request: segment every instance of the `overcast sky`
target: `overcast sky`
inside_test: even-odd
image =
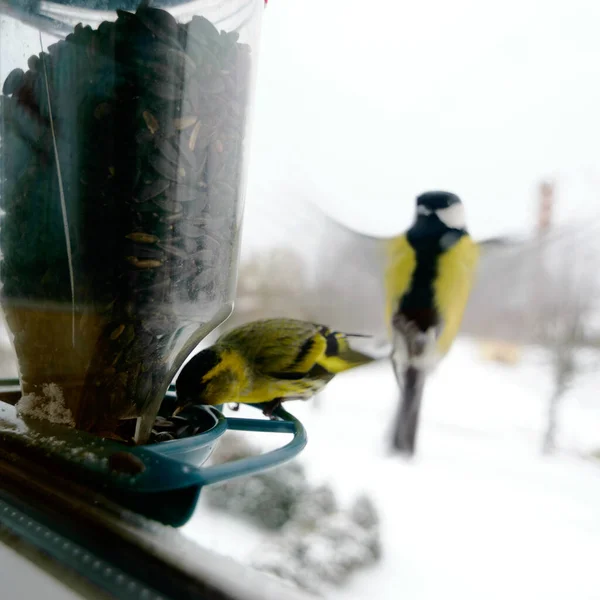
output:
[[[415,195],[428,189],[443,188],[459,193],[466,205],[470,228],[475,238],[529,230],[534,222],[536,188],[542,177],[558,177],[558,222],[600,215],[600,0],[424,0],[417,2],[402,0],[270,0],[264,14],[244,238],[245,247],[290,240],[301,223],[301,198],[309,198],[344,223],[366,233],[389,235],[405,230],[412,216]],[[0,65],[3,75],[38,49],[37,36],[31,35],[17,54],[0,51]],[[283,223],[273,216],[282,209],[289,215]],[[3,37],[11,36],[4,21]]]
[[[296,195],[309,197],[343,222],[364,232],[389,235],[405,229],[411,218],[415,195],[427,189],[444,188],[458,193],[465,201],[471,232],[478,238],[530,229],[533,224],[536,188],[540,179],[549,176],[559,178],[558,222],[600,214],[600,2],[596,0],[507,0],[493,2],[476,0],[381,1],[333,0],[270,0],[264,16],[244,242],[246,246],[287,235],[265,222],[264,216],[297,202]]]

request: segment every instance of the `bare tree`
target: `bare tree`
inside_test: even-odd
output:
[[[599,289],[595,269],[596,260],[591,251],[583,249],[575,243],[561,243],[554,250],[552,258],[553,266],[552,270],[546,268],[541,298],[536,305],[538,312],[534,325],[536,329],[535,334],[544,348],[548,351],[552,375],[553,388],[548,403],[546,424],[542,447],[543,453],[551,453],[556,447],[560,406],[565,395],[577,376],[581,374],[583,368],[577,359],[578,351],[587,344],[596,309],[596,300]]]
[[[591,337],[598,289],[597,264],[596,222],[582,227],[567,227],[557,231],[551,231],[556,185],[554,181],[543,181],[539,188],[537,235],[532,244],[533,249],[529,285],[530,291],[529,320],[531,337],[548,351],[552,376],[552,392],[548,402],[546,424],[541,450],[547,454],[553,452],[557,444],[560,406],[567,391],[582,369],[578,356],[579,351]]]

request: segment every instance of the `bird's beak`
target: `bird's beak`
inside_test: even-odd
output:
[[[190,403],[186,403],[186,404],[179,406],[173,411],[172,416],[174,417],[176,416],[189,406],[192,404]]]
[[[348,333],[347,332],[346,337],[365,338],[371,338],[374,336],[372,335],[366,334]]]

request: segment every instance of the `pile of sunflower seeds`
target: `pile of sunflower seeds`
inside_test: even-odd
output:
[[[150,436],[149,443],[155,443],[186,438],[202,433],[214,427],[215,423],[214,419],[208,414],[202,406],[187,408],[184,414],[166,418],[161,416],[157,416]]]
[[[202,16],[180,25],[168,12],[141,5],[135,13],[119,11],[116,22],[103,22],[96,30],[78,25],[70,36],[27,60],[27,70],[14,69],[5,80],[2,89],[2,171],[0,179],[1,225],[1,300],[15,343],[22,377],[38,375],[48,380],[80,378],[84,383],[64,391],[78,428],[96,431],[114,427],[115,420],[139,416],[155,401],[156,389],[164,390],[173,346],[193,307],[219,307],[231,290],[230,264],[235,261],[251,61],[249,46],[238,42],[238,33],[219,31]],[[50,332],[57,311],[70,316],[73,301],[76,315],[75,332],[63,324]]]

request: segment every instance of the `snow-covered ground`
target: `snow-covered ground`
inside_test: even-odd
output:
[[[395,409],[396,391],[392,374],[387,364],[377,364],[337,377],[326,390],[317,409],[313,404],[290,404],[288,408],[304,422],[309,434],[309,445],[300,457],[314,482],[327,481],[334,485],[343,502],[362,490],[372,495],[382,515],[383,560],[376,566],[357,575],[344,587],[326,594],[332,600],[419,600],[423,599],[600,600],[600,465],[581,456],[600,445],[600,374],[583,375],[565,400],[561,423],[561,452],[549,459],[540,454],[546,399],[550,388],[548,371],[540,354],[529,350],[520,365],[513,367],[482,362],[476,344],[460,339],[432,379],[427,387],[417,460],[408,463],[388,452],[389,432]],[[203,502],[182,532],[212,549],[249,563],[254,559],[263,534],[247,524],[210,510]],[[271,435],[255,434],[267,446],[274,443]]]

